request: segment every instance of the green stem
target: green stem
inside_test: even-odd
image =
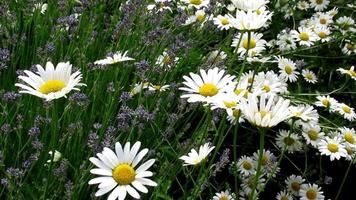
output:
[[[336,200],[338,199],[340,195],[344,185],[347,178],[352,165],[355,160],[356,156],[355,156],[350,163],[346,171],[341,184],[339,188],[336,196],[335,199]]]
[[[254,194],[257,187],[258,181],[262,171],[261,172],[263,153],[265,142],[265,129],[261,129],[259,130],[260,136],[259,152],[258,163],[256,173],[254,180],[254,183],[252,191],[249,196],[249,198],[250,200],[254,200]]]

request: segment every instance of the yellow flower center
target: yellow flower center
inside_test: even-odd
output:
[[[66,88],[66,84],[62,81],[58,80],[50,80],[46,82],[37,90],[43,94],[47,94],[61,91],[65,86]]]
[[[261,116],[261,118],[263,118],[269,113],[265,111],[261,111],[259,112]]]
[[[316,0],[316,4],[320,4],[318,5],[323,4],[324,0]]]
[[[220,20],[223,25],[225,25],[229,24],[229,20],[228,19],[224,17],[225,18],[223,18]]]
[[[257,9],[256,12],[257,15],[259,15],[263,12],[259,9]]]
[[[321,101],[322,103],[325,107],[329,107],[331,103],[330,102],[328,99],[325,99]]]
[[[345,105],[343,107],[342,105],[342,110],[346,113],[351,113],[351,108],[349,106]]]
[[[256,41],[252,39],[251,38],[249,43],[248,39],[245,39],[242,43],[242,47],[246,49],[247,50],[248,49],[252,49],[256,47]]]
[[[303,41],[309,41],[309,37],[308,33],[304,32],[302,32],[299,34],[299,38]]]
[[[155,85],[152,87],[156,90],[160,90],[161,88],[161,86],[159,85]]]
[[[314,80],[314,78],[312,74],[308,73],[306,75],[305,73],[305,78],[307,78],[309,80]]]
[[[287,137],[283,139],[283,142],[288,146],[289,146],[295,143],[295,140],[294,139],[290,137]]]
[[[346,47],[348,50],[353,50],[353,45],[351,44],[347,44]]]
[[[251,170],[253,166],[252,167],[252,163],[248,161],[244,161],[242,165],[244,169],[249,170]]]
[[[171,59],[170,56],[164,56],[163,61],[164,64],[166,65],[171,63]]]
[[[222,196],[218,199],[221,200],[229,200],[229,198],[228,197],[224,195],[225,196]]]
[[[308,135],[309,139],[314,141],[318,139],[319,135],[318,132],[312,129],[313,130],[309,130],[308,133]]]
[[[205,14],[201,14],[197,16],[197,20],[200,22],[203,22],[205,18]]]
[[[338,152],[339,148],[337,144],[332,143],[327,145],[327,149],[331,152],[334,153]]]
[[[190,4],[196,5],[200,5],[202,2],[202,0],[190,0],[190,2],[189,0]]]
[[[199,94],[200,94],[205,97],[210,96],[210,97],[216,95],[218,92],[219,91],[217,87],[213,84],[209,83],[206,83],[200,87],[199,90]]]
[[[309,189],[306,193],[306,197],[310,200],[312,200],[316,199],[317,195],[317,192],[313,189]]]
[[[290,199],[286,196],[282,196],[280,200],[288,200]]]
[[[291,185],[292,190],[297,191],[301,190],[300,189],[300,183],[296,182],[292,182]]]
[[[121,185],[128,185],[135,180],[135,171],[132,166],[131,166],[127,164],[121,164],[117,166],[116,166],[113,171],[112,174],[113,177],[116,182]]]
[[[355,77],[356,77],[356,72],[354,70],[350,69],[351,70],[348,70],[350,74],[350,76]]]
[[[230,101],[223,101],[224,105],[228,108],[231,108],[236,106],[237,104],[238,103],[234,101],[228,102]]]
[[[353,144],[355,143],[355,139],[353,134],[350,132],[348,132],[344,134],[344,138],[348,143]]]
[[[233,112],[233,116],[235,117],[239,117],[241,112],[240,111],[239,109],[234,109]]]
[[[322,18],[319,20],[320,24],[326,24],[327,22],[328,21],[324,18]]]
[[[269,157],[267,155],[263,155],[261,160],[261,164],[264,166],[268,164],[269,160]]]
[[[319,32],[318,35],[320,38],[326,38],[327,36],[328,35],[324,32]]]
[[[285,67],[285,72],[290,75],[291,73],[292,75],[293,69],[291,66],[287,65]]]
[[[266,92],[270,92],[271,90],[270,86],[268,85],[264,85],[262,89],[263,90]]]

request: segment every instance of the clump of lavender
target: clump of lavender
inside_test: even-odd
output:
[[[230,161],[229,162],[230,149],[225,149],[220,157],[219,161],[216,163],[215,164],[215,168],[211,174],[211,176],[215,177],[217,173],[222,171]]]
[[[69,97],[69,100],[71,103],[80,107],[87,107],[90,101],[89,100],[87,96],[86,95],[86,94],[79,92],[77,92],[73,94]]]
[[[136,63],[135,64],[137,71],[136,70],[137,75],[141,78],[139,79],[145,79],[145,75],[146,73],[150,68],[149,62],[146,60],[142,60]]]
[[[130,92],[122,92],[120,96],[120,100],[119,101],[123,103],[124,103],[132,99],[132,94],[131,96]]]
[[[92,131],[91,130],[88,136],[87,145],[92,151],[93,152],[95,153],[100,151],[99,141],[99,137],[97,133],[98,132]]]
[[[8,68],[7,63],[10,59],[10,51],[8,49],[4,49],[0,48],[0,71],[1,71],[7,68],[7,66]]]
[[[4,134],[9,134],[12,130],[11,125],[7,123],[5,123],[1,126],[0,131]]]
[[[64,195],[66,200],[68,200],[72,199],[71,196],[72,196],[73,186],[73,182],[69,180],[65,183],[64,188],[65,186],[65,193]]]
[[[40,135],[41,132],[39,128],[37,127],[31,127],[28,132],[28,135],[32,137],[36,137]]]
[[[52,119],[47,117],[43,117],[39,115],[38,114],[35,118],[34,123],[34,125],[38,127],[38,126],[50,124],[52,120]]]
[[[31,143],[34,149],[38,150],[38,151],[42,150],[44,145],[43,144],[43,143],[38,140],[33,140],[35,141],[31,141],[33,142]]]
[[[61,161],[58,167],[54,169],[53,173],[58,179],[60,181],[64,182],[66,179],[67,172],[66,174],[67,169],[67,165],[65,160],[64,159],[62,160]]]
[[[16,102],[21,98],[21,94],[14,92],[5,92],[2,96],[3,101],[10,103],[12,103]]]
[[[10,177],[16,178],[20,178],[24,173],[21,169],[17,168],[16,168],[11,167],[7,169],[6,172]]]
[[[146,35],[145,43],[146,45],[150,45],[154,44],[154,43],[159,41],[163,36],[170,35],[170,31],[168,29],[157,27],[159,28],[157,28],[152,31],[148,32],[147,37]]]

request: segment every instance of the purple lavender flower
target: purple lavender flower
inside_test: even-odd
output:
[[[19,100],[21,96],[21,94],[14,92],[5,92],[2,97],[3,100],[9,103],[13,103]]]

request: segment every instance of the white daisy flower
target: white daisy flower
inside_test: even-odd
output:
[[[329,0],[310,0],[310,5],[313,9],[314,8],[315,11],[322,11],[326,9],[330,2]]]
[[[240,97],[233,92],[228,92],[230,93],[222,93],[213,97],[210,103],[211,105],[211,109],[213,110],[219,108],[227,110],[232,110],[236,108],[238,108],[239,100],[240,102]]]
[[[224,16],[220,15],[216,16],[218,17],[213,18],[214,25],[215,25],[221,30],[227,30],[231,28],[230,18],[229,16],[225,14]]]
[[[326,13],[317,13],[317,14],[313,16],[313,20],[318,27],[318,25],[321,26],[326,27],[331,24],[333,23],[333,16],[330,15]]]
[[[327,14],[333,17],[336,17],[334,16],[338,14],[338,9],[339,8],[335,7],[334,8],[326,12]]]
[[[155,85],[151,83],[148,85],[148,90],[151,91],[156,91],[161,92],[165,91],[169,89],[170,85]]]
[[[305,122],[310,122],[310,121],[314,122],[318,122],[319,116],[316,109],[314,109],[314,107],[310,105],[298,105],[296,106],[292,106],[290,107],[290,111],[294,117],[295,117],[304,121]]]
[[[144,89],[147,89],[150,83],[148,82],[139,82],[141,83],[136,83],[132,89],[131,88],[130,95],[133,96],[139,93]]]
[[[249,41],[248,35],[247,31],[245,34],[244,32],[241,41],[239,41],[241,36],[241,33],[240,33],[236,36],[233,39],[231,47],[237,47],[238,43],[239,45],[238,52],[241,56],[245,55],[248,50],[248,56],[252,57],[255,56],[260,55],[261,52],[265,50],[265,46],[267,43],[266,41],[262,39],[263,35],[264,34],[251,32],[251,36]]]
[[[294,38],[298,41],[300,45],[309,46],[313,45],[316,40],[317,42],[318,37],[311,29],[304,27],[299,27],[298,30],[292,30],[291,33],[293,38]]]
[[[210,102],[211,98],[220,93],[232,91],[236,84],[233,80],[236,77],[229,75],[224,75],[226,70],[220,70],[217,68],[209,69],[207,73],[205,70],[200,70],[200,75],[192,73],[189,73],[190,77],[186,76],[182,77],[186,81],[182,83],[187,87],[181,87],[178,89],[188,92],[188,93],[182,95],[181,98],[188,98],[188,102]]]
[[[301,139],[297,134],[291,133],[285,130],[280,130],[278,135],[276,139],[276,143],[277,145],[280,149],[284,149],[285,148],[288,152],[289,153],[295,153],[293,152],[301,151],[302,147],[302,144],[300,140]]]
[[[277,35],[277,39],[276,44],[278,46],[279,50],[283,51],[287,51],[292,50],[297,48],[297,46],[295,40],[292,36],[291,32],[284,30],[282,32]]]
[[[231,0],[231,1],[237,9],[247,11],[255,11],[261,8],[267,6],[265,5],[269,3],[269,0],[255,0],[251,1],[247,0]]]
[[[191,150],[190,154],[189,152],[187,157],[186,155],[180,157],[179,159],[183,160],[184,162],[183,166],[192,165],[197,165],[201,163],[202,161],[206,159],[206,158],[215,147],[216,146],[210,146],[210,144],[208,143],[203,144],[205,145],[200,146],[199,151],[198,153],[195,149],[191,149]]]
[[[324,198],[323,192],[319,186],[315,184],[303,184],[299,193],[300,199],[301,200],[324,200],[325,196]]]
[[[56,162],[60,161],[62,157],[62,153],[56,150],[55,150],[53,155],[53,151],[49,151],[48,153],[50,157],[50,158],[51,159],[47,160],[47,163]]]
[[[236,13],[236,17],[230,16],[230,22],[231,26],[239,30],[245,31],[248,30],[252,30],[254,31],[261,28],[265,26],[267,22],[271,19],[272,15],[273,14],[267,11],[260,14],[256,12],[248,11],[247,12],[243,11],[237,11]]]
[[[355,67],[353,66],[351,66],[350,69],[347,70],[342,68],[338,68],[337,71],[341,72],[342,74],[346,74],[350,76],[352,79],[356,81],[356,76]]]
[[[173,59],[171,55],[169,55],[165,50],[157,59],[155,64],[162,67],[163,66],[167,67],[168,69],[175,65],[179,60],[179,57],[174,57]]]
[[[255,162],[251,157],[246,156],[242,156],[238,161],[237,163],[238,171],[242,176],[248,176],[254,174],[256,169]]]
[[[224,51],[219,50],[216,50],[212,51],[209,55],[207,59],[209,63],[215,64],[226,59],[227,55]]]
[[[106,58],[99,60],[95,61],[94,64],[99,65],[109,65],[121,62],[130,61],[135,59],[132,58],[127,56],[127,51],[126,51],[123,53],[119,51],[117,52],[116,52],[111,55],[106,57]]]
[[[300,176],[297,176],[293,174],[294,175],[289,176],[285,181],[285,182],[287,186],[288,191],[289,191],[294,195],[298,195],[300,191],[301,187],[305,180]]]
[[[280,192],[279,192],[276,197],[276,200],[293,200],[293,196],[286,191],[285,190]]]
[[[294,82],[297,81],[297,80],[299,73],[300,72],[296,71],[296,64],[290,59],[289,59],[282,57],[278,56],[277,58],[278,66],[280,70],[280,77],[286,81]]]
[[[127,193],[135,199],[141,198],[138,192],[148,193],[146,186],[157,186],[157,183],[149,179],[153,174],[152,172],[146,170],[154,164],[155,160],[151,159],[139,166],[138,164],[148,152],[148,149],[139,150],[142,143],[136,142],[130,149],[130,144],[128,141],[123,148],[118,141],[115,145],[115,152],[105,146],[102,152],[97,154],[97,158],[92,156],[89,160],[98,168],[90,169],[91,174],[99,175],[99,177],[90,180],[88,184],[99,184],[98,186],[99,190],[95,194],[96,197],[101,196],[111,191],[112,191],[108,197],[108,200],[113,200],[117,199],[122,200],[126,198]]]
[[[213,200],[233,200],[233,198],[231,194],[228,190],[224,191],[219,192],[221,193],[216,193],[214,197],[213,196]]]
[[[347,143],[345,144],[345,148],[347,152],[345,159],[349,161],[354,161],[354,165],[356,162],[354,159],[356,155],[356,147],[355,145],[351,145]]]
[[[39,10],[41,14],[45,14],[46,11],[48,7],[48,4],[46,3],[42,4],[44,3],[37,3],[34,5],[33,12],[36,12],[34,11]]]
[[[336,109],[336,111],[340,114],[346,119],[350,121],[352,121],[356,119],[356,115],[354,110],[355,109],[343,103],[338,103]]]
[[[289,105],[290,101],[277,96],[272,96],[262,95],[259,97],[253,94],[248,96],[248,101],[243,98],[241,100],[241,110],[243,114],[245,119],[249,121],[253,125],[261,127],[271,127],[275,126],[281,122],[291,117],[291,114],[289,110]]]
[[[309,125],[304,125],[302,128],[302,135],[305,139],[307,144],[309,144],[316,148],[318,147],[319,142],[323,139],[325,134],[322,132],[320,126],[316,124],[307,124]]]
[[[302,72],[302,76],[305,78],[303,79],[309,83],[315,84],[317,82],[317,78],[314,72],[311,71],[307,69],[303,69]]]
[[[318,36],[320,41],[323,43],[323,42],[327,42],[331,40],[330,33],[331,35],[331,32],[329,28],[325,26],[317,26],[314,30],[315,32]]]
[[[276,158],[274,154],[268,150],[265,150],[264,148],[263,153],[261,160],[261,166],[265,168],[262,169],[267,173],[271,166],[275,166],[276,160]],[[255,166],[258,166],[259,156],[259,151],[253,153],[253,159],[255,163]]]
[[[207,7],[209,6],[210,0],[180,0],[183,2],[189,5],[187,6],[190,7],[195,7],[196,9],[200,9],[204,7],[208,8]]]
[[[341,50],[342,50],[343,53],[347,55],[356,54],[356,46],[353,42],[349,41],[346,41],[344,45]]]
[[[341,17],[336,20],[336,24],[341,32],[341,33],[346,34],[348,32],[356,32],[356,30],[354,26],[355,26],[355,21],[350,17],[345,16]]]
[[[347,144],[351,146],[356,147],[356,136],[355,129],[353,128],[342,127],[338,129],[341,133],[341,135]]]
[[[194,15],[188,17],[188,18],[185,23],[185,25],[189,25],[196,22],[200,24],[200,27],[204,27],[203,26],[207,21],[211,20],[211,17],[213,17],[209,15],[203,10],[197,10]]]
[[[302,0],[300,1],[298,1],[297,6],[298,9],[301,10],[305,10],[305,11],[309,9],[310,8],[310,4],[306,1]]]
[[[342,142],[342,140],[340,137],[336,136],[333,138],[325,137],[325,138],[321,140],[322,141],[318,144],[318,148],[322,156],[323,155],[330,156],[330,160],[333,161],[334,159],[339,160],[341,156],[342,157],[346,157],[347,152],[346,151],[345,146]]]
[[[172,9],[168,6],[169,5],[167,4],[171,2],[171,0],[154,0],[155,2],[155,4],[150,4],[147,6],[147,10],[150,11],[155,10],[156,12],[157,13],[162,12],[166,10],[170,10],[168,11],[172,12]]]
[[[334,111],[336,109],[337,103],[338,103],[336,99],[333,98],[328,95],[326,96],[318,96],[315,98],[319,101],[317,101],[313,104],[319,107],[322,107],[330,109],[330,111]]]
[[[287,85],[285,81],[280,79],[273,71],[267,71],[266,73],[264,72],[260,72],[255,76],[253,85],[253,89],[255,94],[263,94],[267,95],[272,96],[279,94],[283,94],[287,92]]]
[[[25,93],[33,95],[42,98],[46,99],[46,101],[49,101],[60,98],[64,96],[65,98],[70,91],[75,90],[79,91],[79,87],[86,85],[80,82],[82,78],[80,71],[78,71],[72,74],[72,65],[68,62],[65,63],[61,62],[57,64],[56,69],[51,62],[46,62],[46,70],[40,65],[36,65],[37,69],[38,70],[36,74],[30,71],[26,70],[23,72],[28,76],[19,76],[18,78],[26,83],[27,85],[21,83],[17,83],[14,85],[23,89],[18,92]]]

